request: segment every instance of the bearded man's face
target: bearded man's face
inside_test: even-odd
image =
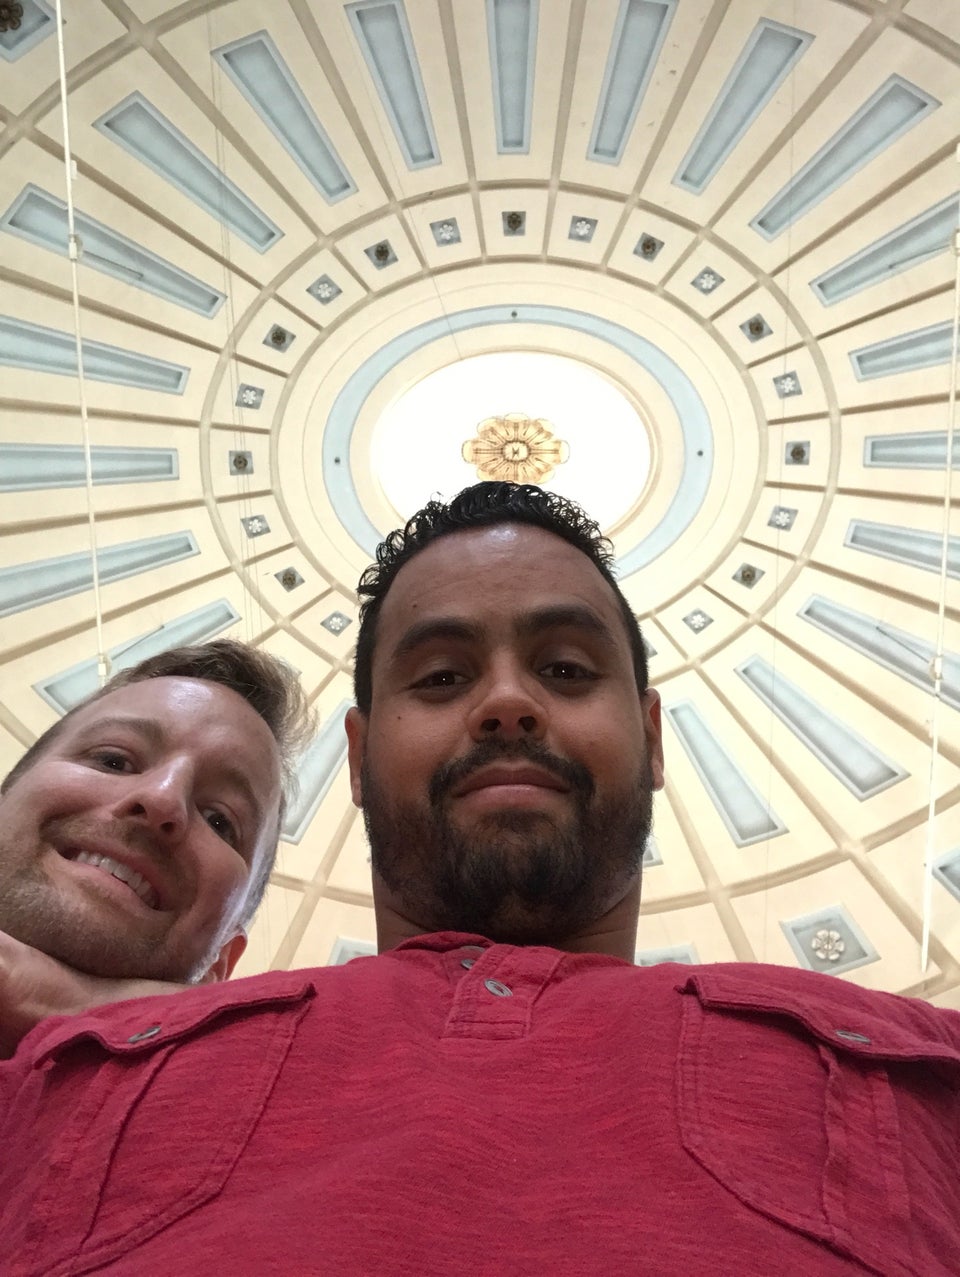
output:
[[[540,528],[506,524],[441,537],[402,567],[389,591],[379,618],[373,665],[373,700],[369,717],[352,710],[348,724],[354,798],[364,809],[375,874],[406,917],[425,930],[457,929],[512,943],[548,943],[590,924],[614,906],[636,883],[650,822],[652,791],[663,783],[657,693],[637,691],[630,643],[614,592],[585,554]]]

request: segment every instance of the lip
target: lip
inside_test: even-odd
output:
[[[538,768],[528,766],[512,767],[505,765],[497,765],[479,769],[468,777],[454,792],[453,796],[459,798],[471,793],[481,790],[502,788],[516,790],[551,790],[556,792],[567,793],[569,787],[553,774]]]
[[[148,861],[133,854],[126,847],[99,841],[79,843],[72,841],[56,848],[60,855],[69,862],[76,863],[77,856],[82,853],[104,856],[114,860],[142,876],[154,891],[158,904],[154,907],[141,900],[142,904],[152,912],[159,912],[166,909],[166,894],[158,878],[155,866]],[[126,884],[122,883],[135,898],[140,899],[135,891]]]

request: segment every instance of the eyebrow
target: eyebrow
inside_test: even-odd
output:
[[[611,649],[616,647],[616,640],[609,626],[593,609],[581,604],[555,604],[522,614],[518,619],[515,628],[520,637],[533,637],[545,631],[559,629],[571,629],[585,632]]]
[[[104,730],[109,730],[117,728],[134,731],[155,745],[162,742],[163,733],[158,723],[151,719],[128,715],[117,714],[96,719],[88,725],[78,728],[77,737],[81,741]]]
[[[96,735],[104,730],[121,729],[130,730],[138,734],[154,747],[160,747],[164,741],[164,731],[155,720],[131,715],[112,715],[99,719],[79,729],[76,740],[81,743],[89,737]],[[264,817],[264,809],[246,773],[237,767],[227,765],[217,768],[217,774],[225,783],[238,789],[252,808],[256,821],[262,824]]]
[[[571,629],[583,631],[606,647],[616,648],[616,640],[609,626],[593,609],[581,604],[556,604],[522,613],[514,622],[514,631],[519,638],[531,638],[550,630]],[[400,661],[431,642],[444,641],[481,643],[488,632],[483,624],[454,617],[439,617],[422,620],[409,627],[395,645],[391,656],[393,661]]]

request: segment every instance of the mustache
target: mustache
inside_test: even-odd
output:
[[[434,772],[429,785],[429,797],[432,805],[439,805],[452,788],[466,780],[473,773],[481,768],[497,762],[521,762],[533,765],[558,778],[584,801],[590,801],[596,789],[593,778],[587,767],[554,754],[538,742],[521,740],[510,742],[491,738],[479,742],[463,757],[442,765]]]

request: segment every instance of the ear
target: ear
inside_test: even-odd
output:
[[[230,976],[247,946],[247,936],[245,931],[240,930],[229,939],[221,948],[217,957],[199,983],[210,983],[226,981]]]
[[[344,723],[348,741],[348,755],[352,800],[357,807],[362,807],[362,794],[361,777],[363,761],[365,756],[368,720],[357,707],[353,706],[347,712]]]
[[[653,790],[663,789],[664,779],[664,762],[661,721],[661,702],[659,694],[655,689],[648,688],[642,699],[644,727],[648,757],[653,778]]]

